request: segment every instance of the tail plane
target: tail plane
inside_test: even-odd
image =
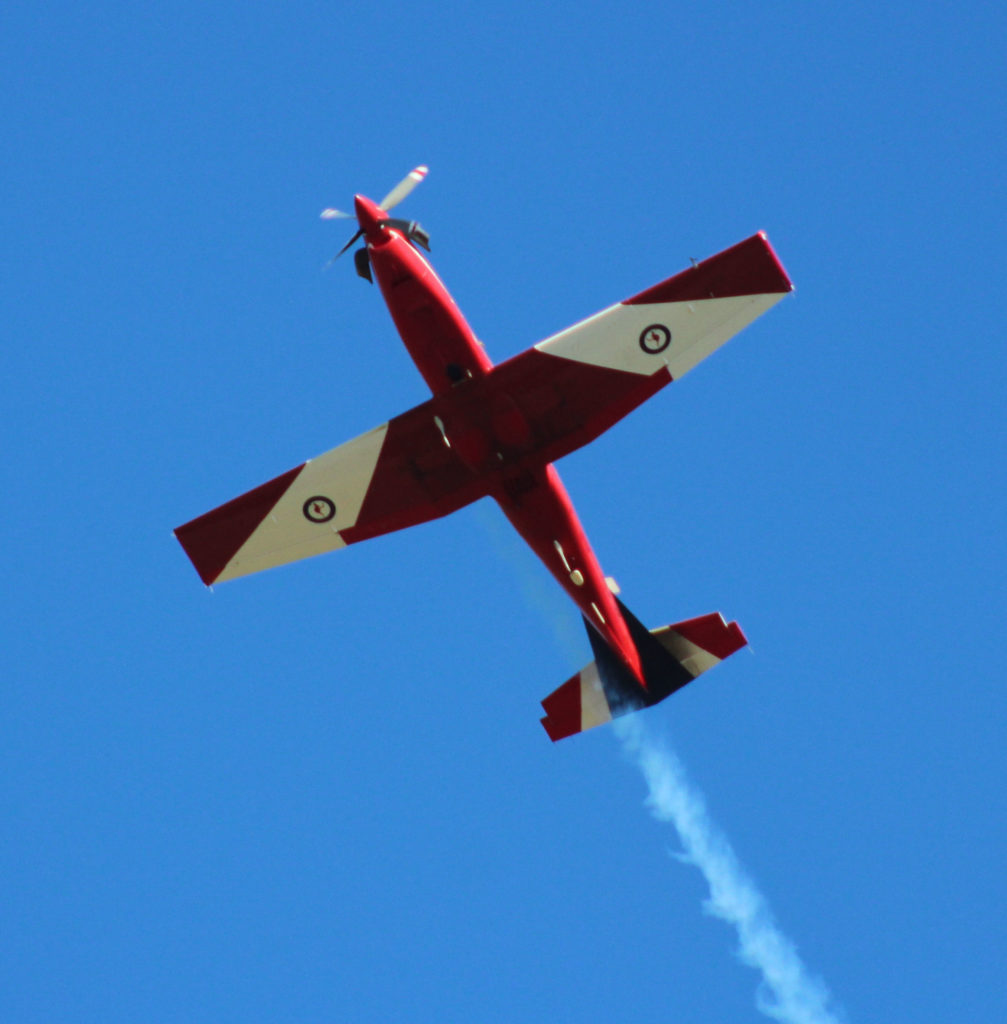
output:
[[[727,623],[718,612],[648,631],[620,601],[620,606],[641,658],[647,688],[643,689],[614,652],[585,620],[595,659],[541,702],[546,715],[540,720],[554,742],[615,718],[658,703],[748,643],[737,622]]]

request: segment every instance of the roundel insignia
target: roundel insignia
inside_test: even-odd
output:
[[[642,331],[639,338],[639,343],[642,350],[649,354],[658,354],[664,351],[671,343],[671,332],[667,327],[661,324],[652,324]]]
[[[330,521],[335,517],[336,511],[334,503],[328,498],[324,496],[314,496],[304,501],[303,510],[304,517],[314,523],[322,524]]]

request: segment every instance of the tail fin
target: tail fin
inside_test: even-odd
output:
[[[619,602],[642,661],[647,688],[643,690],[629,671],[590,625],[585,623],[596,659],[542,701],[546,715],[540,720],[551,739],[555,741],[604,723],[614,718],[656,704],[748,643],[737,622],[727,623],[719,613],[713,613],[649,631]]]

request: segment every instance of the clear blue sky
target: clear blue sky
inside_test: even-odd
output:
[[[377,198],[418,162],[432,172],[401,209],[431,231],[435,266],[497,361],[759,229],[767,230],[798,291],[684,379],[559,467],[597,552],[635,612],[652,626],[718,609],[742,622],[753,646],[656,709],[647,724],[667,736],[810,970],[824,979],[852,1024],[1007,1018],[1004,617],[1004,41],[1007,17],[995,4],[409,4],[66,4],[8,4],[0,18],[0,74],[5,94],[0,214],[6,587],[0,636],[0,1022],[755,1021],[755,974],[736,960],[733,932],[702,912],[703,879],[673,857],[675,834],[646,814],[644,781],[605,728],[552,746],[538,724],[538,701],[591,657],[576,612],[491,506],[207,592],[171,535],[172,527],[421,401],[425,393],[378,296],[344,265],[320,271],[349,233],[316,215],[360,191]]]

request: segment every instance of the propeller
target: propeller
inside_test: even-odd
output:
[[[415,168],[386,195],[379,205],[386,212],[402,202],[427,175],[428,167],[422,165]],[[391,226],[403,231],[408,238],[429,251],[429,236],[418,224],[390,218],[380,222],[381,226]],[[371,281],[369,262],[365,248],[355,255],[355,265],[359,275]],[[330,266],[363,236],[365,230],[361,227],[326,265],[326,269]],[[344,219],[352,219],[353,215],[335,208],[325,208],[320,215],[325,220]]]
[[[359,229],[341,249],[331,258],[324,264],[323,270],[326,270],[334,264],[363,234],[363,229]],[[325,211],[322,216],[326,213],[332,213],[327,219],[333,219],[337,214],[339,218],[346,218],[351,215],[332,210],[334,211]]]
[[[405,199],[418,184],[423,181],[428,173],[428,167],[422,165],[415,168],[386,195],[379,205],[383,209],[388,211]]]
[[[415,168],[390,191],[378,205],[387,212],[404,200],[418,184],[424,180],[429,170],[427,166],[422,165]],[[319,216],[323,219],[352,219],[354,215],[334,208],[325,208]]]
[[[329,262],[331,264],[349,249],[364,233],[361,227]]]

